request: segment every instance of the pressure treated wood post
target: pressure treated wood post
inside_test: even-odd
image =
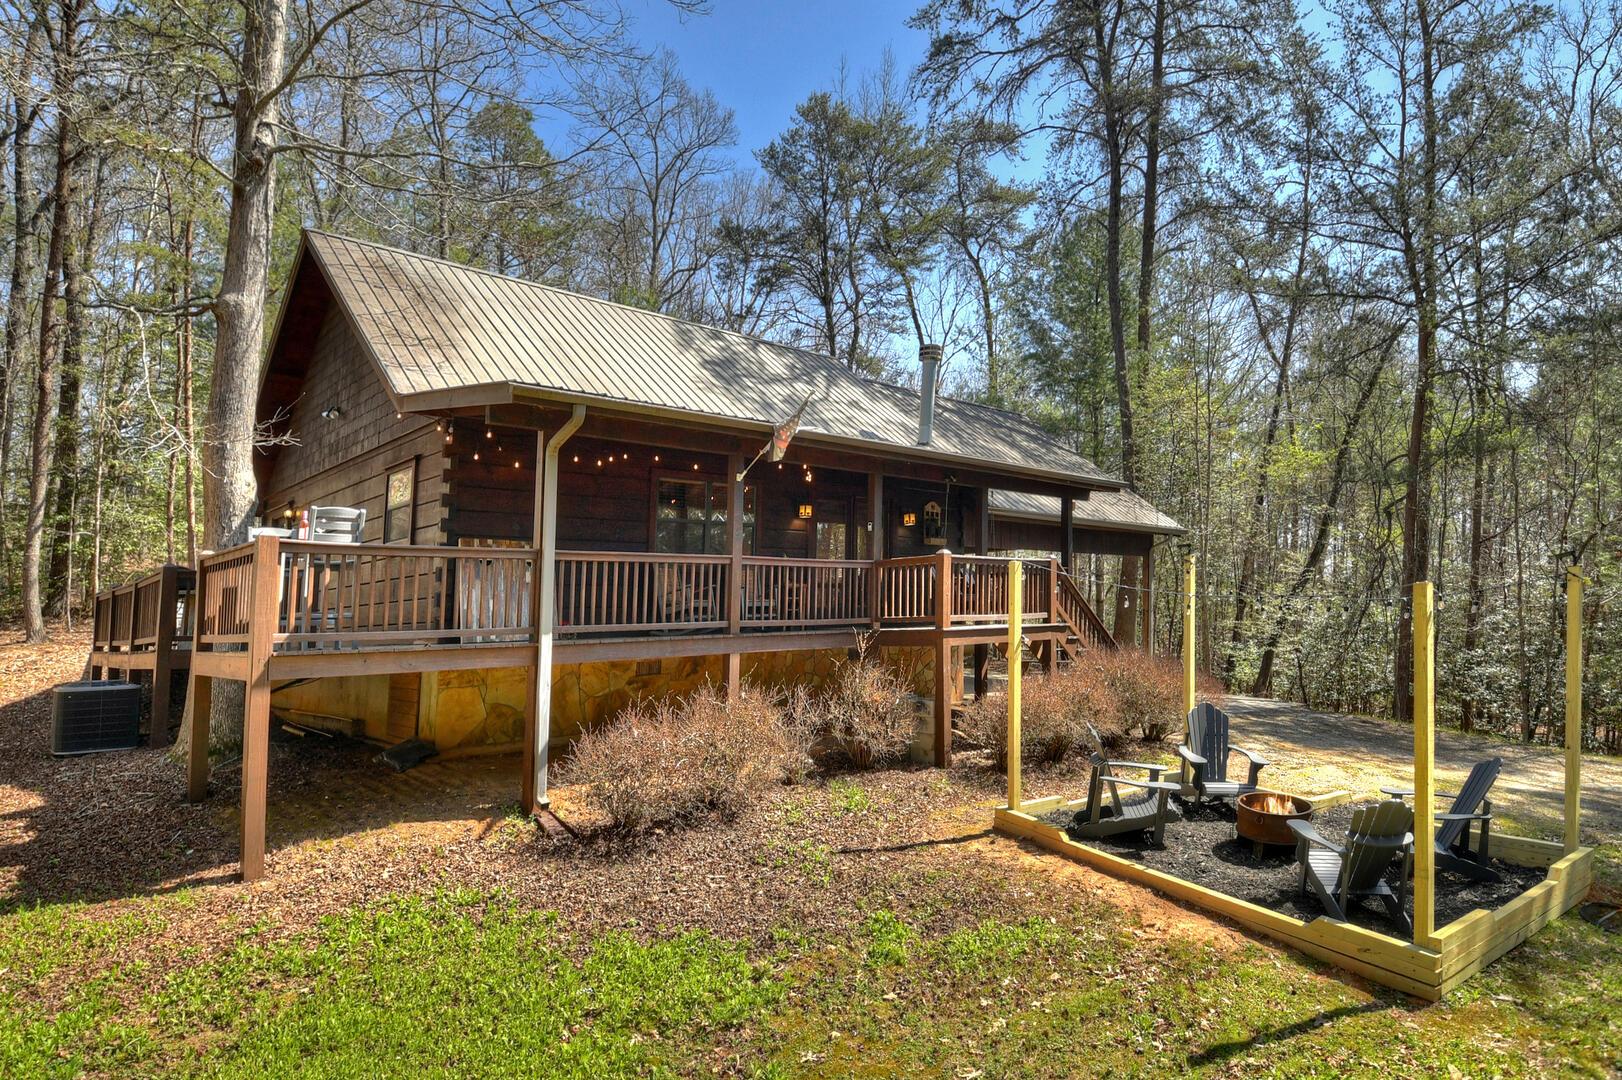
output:
[[[1196,558],[1192,553],[1185,557],[1184,578],[1183,703],[1184,718],[1196,708],[1197,619],[1196,596],[1197,577]]]
[[[1142,558],[1142,589],[1138,595],[1141,646],[1146,653],[1152,656],[1154,652],[1153,623],[1153,544],[1151,543]]]
[[[241,874],[244,881],[254,881],[264,877],[271,685],[269,675],[269,663],[277,630],[280,583],[279,539],[274,536],[259,536],[254,542],[253,584],[249,610],[249,633],[243,725],[241,843]]]
[[[178,568],[172,565],[165,565],[160,572],[157,610],[149,745],[158,749],[170,743],[168,725],[173,673],[175,616],[178,605]]]
[[[1009,563],[1009,604],[1008,637],[1007,744],[1006,759],[1008,809],[1018,811],[1022,804],[1021,748],[1022,744],[1021,719],[1022,695],[1022,576],[1019,572],[1020,562],[1016,559]]]
[[[1568,854],[1580,847],[1580,791],[1582,735],[1582,607],[1583,579],[1580,566],[1569,566],[1566,573],[1565,712],[1566,744],[1564,799],[1564,849]]]
[[[1433,629],[1434,591],[1431,581],[1414,582],[1412,595],[1413,657],[1414,785],[1415,825],[1414,914],[1414,944],[1424,947],[1430,947],[1434,932],[1435,842],[1434,803],[1435,797],[1434,758],[1434,634]]]

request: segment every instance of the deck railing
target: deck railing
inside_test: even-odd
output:
[[[556,555],[554,628],[565,636],[742,630],[755,632],[838,626],[964,626],[1002,622],[1007,618],[1009,561],[997,558],[941,554],[885,560],[823,560],[746,556],[564,551]],[[535,554],[530,548],[444,547],[261,540],[202,558],[198,608],[202,640],[212,649],[245,647],[255,611],[276,613],[270,648],[280,652],[527,641],[534,637]],[[1034,623],[1070,622],[1089,646],[1108,639],[1093,614],[1061,589],[1057,565],[1050,561],[1022,561],[1024,618]],[[126,607],[97,608],[98,625],[145,627],[143,608],[132,595]]]
[[[137,580],[99,593],[95,598],[93,616],[93,650],[124,653],[154,650],[161,639],[172,642],[174,648],[189,648],[192,636],[194,573],[191,569],[175,565],[167,565]],[[164,626],[166,610],[169,623]]]

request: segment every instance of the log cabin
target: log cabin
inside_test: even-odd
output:
[[[270,342],[258,405],[260,536],[98,598],[91,672],[150,670],[167,700],[170,670],[186,670],[193,704],[188,795],[201,800],[207,789],[207,718],[214,679],[245,682],[242,872],[250,880],[263,874],[269,728],[273,713],[388,744],[420,738],[446,754],[505,750],[522,756],[520,803],[528,813],[547,805],[548,759],[578,731],[639,699],[749,681],[774,686],[824,677],[861,639],[904,673],[928,705],[919,739],[937,764],[950,760],[952,706],[963,698],[966,666],[983,694],[991,649],[1006,639],[1008,574],[1020,567],[1030,647],[1049,665],[1116,643],[1072,573],[1085,554],[1152,556],[1155,540],[1183,530],[1122,484],[1023,416],[936,394],[939,348],[921,349],[920,391],[873,380],[817,353],[350,238],[309,230],[302,234]],[[309,508],[336,506],[366,512],[356,544],[299,539],[293,529]],[[794,416],[799,425],[780,460],[760,452]],[[167,741],[169,709],[154,702],[151,741]]]

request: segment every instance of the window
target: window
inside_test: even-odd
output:
[[[727,485],[722,482],[664,479],[657,481],[655,488],[654,551],[667,553],[720,554],[727,552]],[[755,513],[755,494],[752,486],[745,486],[743,548],[746,553],[753,548]]]
[[[386,489],[383,538],[385,543],[410,542],[413,520],[415,477],[415,458],[388,473]]]
[[[847,523],[843,521],[834,521],[818,520],[816,524],[815,547],[815,558],[825,560],[838,560],[846,558],[847,550]]]

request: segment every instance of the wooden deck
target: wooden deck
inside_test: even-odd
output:
[[[87,667],[90,679],[104,679],[116,670],[127,680],[138,672],[152,672],[150,745],[165,746],[169,740],[167,723],[175,673],[189,669],[194,639],[194,610],[195,572],[187,567],[167,565],[141,579],[100,593],[95,599],[92,649]]]
[[[92,670],[189,667],[194,719],[188,749],[188,798],[201,800],[207,789],[209,716],[215,678],[244,682],[242,872],[249,880],[262,876],[271,690],[276,683],[295,679],[495,668],[536,668],[528,705],[524,776],[541,778],[521,793],[526,808],[544,805],[545,748],[551,705],[543,653],[555,664],[713,655],[725,656],[727,691],[737,692],[743,654],[849,648],[864,634],[879,644],[931,649],[935,674],[933,725],[936,763],[950,763],[952,649],[973,647],[978,687],[992,646],[1007,643],[1010,592],[1019,596],[1025,640],[1047,666],[1115,642],[1057,560],[1016,560],[948,554],[882,560],[822,560],[749,556],[556,551],[550,628],[536,618],[541,596],[538,550],[532,547],[464,547],[326,543],[263,538],[203,557],[192,580],[178,567],[98,597]],[[1020,589],[1009,588],[1017,566]]]

